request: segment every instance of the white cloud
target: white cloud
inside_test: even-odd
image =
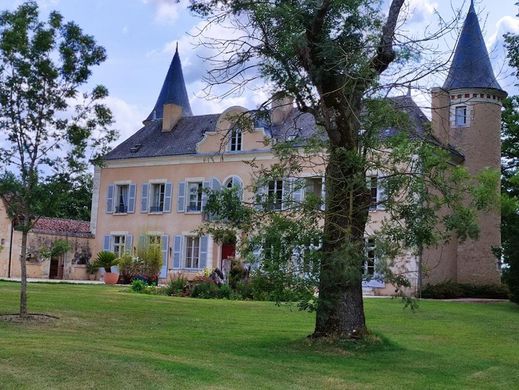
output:
[[[177,20],[184,9],[185,10],[189,6],[190,2],[189,0],[179,0],[178,2],[173,0],[142,0],[144,4],[150,4],[156,8],[155,14],[155,18],[157,22],[167,23],[171,23]]]
[[[115,122],[114,127],[119,131],[120,135],[119,139],[115,142],[118,144],[133,134],[142,127],[142,122],[147,116],[142,107],[140,107],[131,104],[120,98],[113,96],[109,96],[103,102],[112,110],[113,116]]]
[[[407,12],[407,23],[420,23],[429,20],[431,15],[433,14],[438,7],[438,3],[434,2],[430,0],[410,0],[406,2]]]
[[[496,48],[494,47],[499,44],[500,40],[501,41],[504,34],[509,32],[514,33],[519,33],[519,21],[516,17],[510,16],[503,16],[496,24],[496,29],[495,33],[491,35],[487,42],[487,46],[491,49]]]

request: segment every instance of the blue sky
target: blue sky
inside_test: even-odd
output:
[[[107,102],[113,110],[117,127],[120,131],[122,140],[138,129],[141,122],[153,107],[174,51],[175,43],[179,41],[179,48],[189,95],[194,113],[199,114],[219,112],[229,106],[238,104],[253,108],[267,96],[262,92],[247,90],[240,96],[235,96],[222,100],[207,100],[201,92],[204,85],[202,77],[207,71],[207,64],[197,56],[208,52],[192,45],[194,39],[186,33],[193,31],[204,22],[192,16],[187,9],[188,1],[182,0],[178,4],[171,0],[40,0],[39,3],[44,13],[52,9],[60,11],[66,19],[75,21],[88,33],[94,35],[98,42],[107,49],[108,60],[95,70],[92,83],[106,85],[111,93]],[[504,66],[501,35],[508,31],[519,33],[519,21],[515,16],[518,12],[513,0],[475,0],[476,6],[495,68],[503,88],[513,92],[514,79],[506,76],[511,72]],[[408,0],[410,13],[405,28],[413,33],[419,34],[433,20],[435,10],[445,19],[452,18],[455,9],[464,6],[464,15],[468,6],[468,0]],[[454,47],[457,34],[450,34],[439,41],[438,46],[445,50]],[[0,9],[12,9],[22,2],[18,0],[0,0]],[[416,97],[426,105],[427,96],[416,91]],[[215,29],[215,34],[225,34],[226,32]],[[430,81],[429,88],[436,81]]]

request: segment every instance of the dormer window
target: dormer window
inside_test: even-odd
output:
[[[455,107],[455,125],[460,127],[462,126],[466,126],[467,124],[467,106],[457,106],[459,107]]]
[[[230,139],[229,150],[232,151],[241,151],[242,149],[242,130],[238,128],[234,128],[231,130]]]

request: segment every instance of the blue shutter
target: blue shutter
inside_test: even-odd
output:
[[[174,238],[174,249],[173,264],[173,268],[176,269],[180,269],[181,267],[182,253],[183,240],[183,236],[181,235],[176,235]]]
[[[202,194],[201,207],[202,211],[204,210],[207,203],[208,194],[206,192],[207,189],[211,189],[211,186],[212,182],[210,181],[204,181],[202,187]]]
[[[292,195],[293,203],[294,201],[296,207],[299,206],[303,199],[304,190],[305,186],[305,179],[300,178],[298,179],[294,179],[292,182]]]
[[[168,242],[169,238],[168,235],[164,235],[161,237],[162,261],[162,266],[160,274],[160,278],[165,278],[167,277],[168,265],[168,250],[169,246]]]
[[[255,208],[258,210],[262,210],[265,202],[266,202],[266,198],[267,188],[265,185],[257,185],[256,190]]]
[[[146,246],[146,237],[148,236],[144,235],[141,235],[139,238],[139,244],[138,248],[141,250],[145,248]]]
[[[125,250],[128,254],[133,255],[133,239],[132,235],[128,234],[130,235],[126,235],[125,240]]]
[[[103,247],[103,251],[111,251],[111,237],[110,235],[106,235],[104,236]]]
[[[321,199],[321,210],[325,210],[326,208],[326,180],[324,176],[322,179]]]
[[[177,207],[177,212],[181,212],[181,213],[185,212],[185,199],[186,183],[184,182],[180,182],[178,186],[178,190]]]
[[[148,213],[148,199],[149,189],[149,185],[150,184],[146,183],[142,185],[141,204],[141,213]]]
[[[204,269],[210,265],[207,264],[208,252],[208,236],[204,236],[200,237],[200,256],[199,267],[200,269]]]
[[[169,182],[165,184],[165,188],[164,207],[164,212],[169,213],[171,212],[172,194],[173,189],[172,187],[172,183]]]
[[[129,186],[128,206],[127,211],[129,213],[134,213],[135,211],[135,207],[136,189],[136,185],[134,184],[132,184],[130,185]]]
[[[288,178],[284,178],[282,181],[282,202],[281,209],[284,210],[288,208],[286,207],[291,207],[291,203],[292,183],[292,179]]]
[[[107,189],[106,208],[106,213],[113,213],[114,203],[114,196],[115,186],[113,185],[109,185]]]
[[[219,191],[221,188],[221,183],[218,178],[214,177],[212,178],[211,189],[215,191]]]
[[[380,173],[377,180],[377,209],[380,210],[385,210],[385,206],[383,202],[387,200],[386,194],[385,190],[387,189],[385,188],[386,184],[385,179]]]

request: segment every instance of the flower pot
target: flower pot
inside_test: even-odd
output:
[[[97,278],[97,274],[88,274],[88,279],[92,281],[95,281]]]
[[[119,277],[119,273],[107,272],[104,275],[104,283],[107,284],[113,285],[117,283]]]

